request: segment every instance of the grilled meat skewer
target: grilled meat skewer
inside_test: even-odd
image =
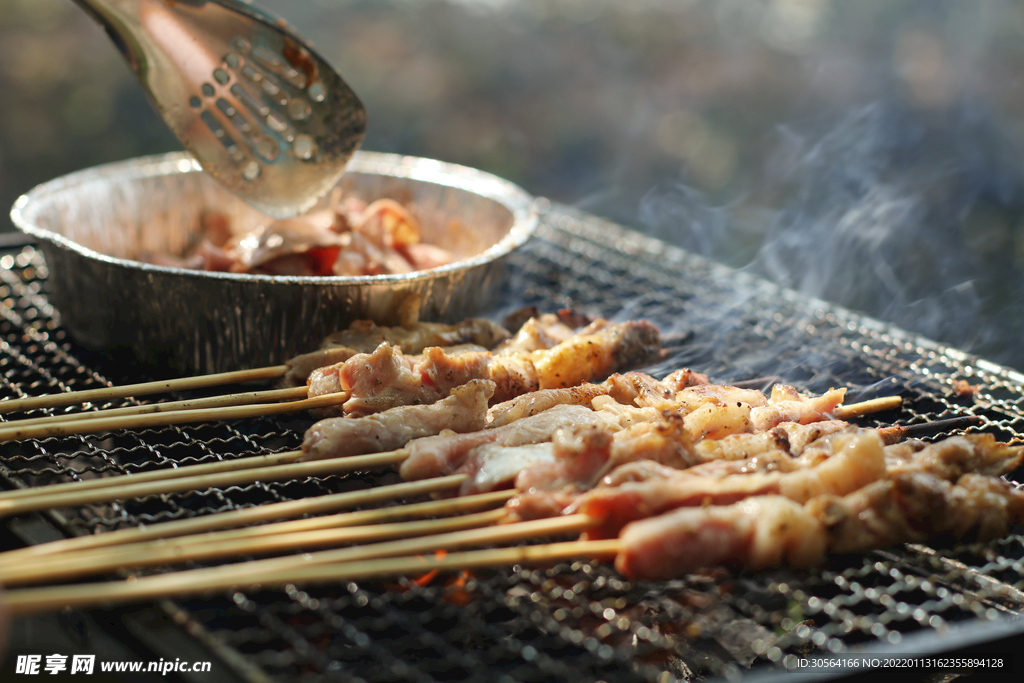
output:
[[[844,554],[857,553],[902,542],[989,540],[1005,535],[1011,525],[1024,523],[1024,494],[1002,479],[978,474],[965,474],[953,483],[927,472],[904,472],[882,479],[843,497],[819,496],[802,505],[782,496],[756,496],[731,505],[685,508],[630,524],[620,533],[621,549],[615,561],[617,570],[632,578],[659,579],[674,578],[702,567],[729,566],[758,570],[785,565],[797,569],[819,565],[829,553]]]
[[[408,357],[399,349],[383,341],[372,353],[355,355],[343,363],[318,369],[309,377],[310,396],[347,391],[352,396],[343,406],[345,414],[364,415],[399,405],[433,402],[449,394],[452,388],[473,379],[489,379],[498,385],[492,402],[500,402],[537,389],[568,387],[589,380],[605,376],[650,357],[660,349],[657,329],[648,323],[635,321],[613,324],[601,321],[549,349],[502,353],[467,347],[449,350],[433,347],[426,349],[421,356]]]
[[[411,440],[434,435],[446,430],[456,433],[474,432],[484,428],[488,399],[493,395],[495,384],[487,380],[471,380],[465,384],[454,388],[448,397],[432,404],[402,406],[359,418],[336,417],[320,420],[306,431],[302,447],[305,461],[388,451],[400,448]]]
[[[395,327],[380,326],[369,320],[354,321],[347,329],[327,336],[318,350],[294,357],[286,363],[288,369],[282,381],[284,386],[304,386],[315,370],[343,363],[358,353],[371,353],[384,341],[410,355],[420,354],[429,347],[445,348],[471,344],[502,354],[546,349],[573,336],[577,331],[565,321],[576,323],[577,316],[570,310],[563,310],[558,313],[533,316],[523,322],[514,336],[504,327],[485,319],[467,319],[454,324],[419,322],[416,306],[420,302],[417,296],[402,304],[407,310],[399,313],[404,323]]]
[[[599,487],[580,495],[569,508],[573,512],[580,512],[602,520],[601,524],[586,532],[587,538],[611,538],[628,522],[657,515],[676,508],[707,505],[722,506],[753,496],[778,495],[802,503],[822,494],[841,495],[855,491],[885,475],[885,463],[882,439],[872,430],[835,434],[826,442],[833,452],[816,466],[799,468],[789,472],[760,472],[712,477],[688,475],[684,469],[674,477],[650,479],[642,482],[625,482],[618,486]]]

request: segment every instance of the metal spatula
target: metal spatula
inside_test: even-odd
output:
[[[273,217],[287,218],[308,210],[336,184],[349,158],[359,146],[366,129],[366,114],[362,103],[340,76],[282,21],[238,0],[73,0],[99,21],[119,48],[163,119],[205,170],[242,199]]]

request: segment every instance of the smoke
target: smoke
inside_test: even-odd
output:
[[[830,301],[898,325],[906,329],[1011,366],[1024,368],[1024,346],[1019,343],[1024,317],[1024,241],[1020,221],[1024,204],[1024,174],[995,117],[976,105],[929,112],[888,102],[871,104],[827,122],[796,123],[779,129],[778,144],[755,191],[726,206],[710,206],[700,192],[680,183],[663,184],[650,191],[640,204],[639,218],[653,234],[695,252],[768,279],[806,295]]]

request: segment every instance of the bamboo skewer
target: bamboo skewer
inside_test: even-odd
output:
[[[615,555],[620,547],[619,541],[577,541],[536,546],[514,547],[446,554],[444,558],[420,557],[414,554],[482,544],[505,543],[531,539],[541,536],[577,532],[593,524],[594,519],[582,514],[557,518],[503,525],[271,559],[136,578],[124,581],[11,590],[5,597],[8,613],[16,617],[43,613],[59,609],[118,604],[143,600],[173,598],[243,587],[279,587],[291,584],[301,585],[426,572],[431,570],[470,569],[525,563],[549,562],[584,557],[606,557]]]
[[[0,414],[12,412],[64,406],[80,403],[97,402],[120,398],[133,397],[261,380],[273,379],[283,376],[288,370],[287,364],[260,368],[133,384],[116,386],[0,401]]]
[[[21,427],[40,424],[53,424],[74,421],[186,410],[204,409],[253,404],[263,402],[304,399],[308,397],[308,386],[229,394],[193,399],[155,403],[102,410],[89,411],[9,421],[0,424],[2,428]]]
[[[41,438],[127,429],[142,428],[207,421],[240,419],[321,408],[343,403],[350,397],[344,391],[295,401],[191,410],[180,410],[168,412],[78,420],[53,424],[46,423],[24,426],[0,427],[0,442],[33,438]]]
[[[267,504],[245,509],[229,511],[195,518],[165,522],[148,526],[122,529],[101,534],[60,540],[8,551],[0,553],[0,566],[34,560],[39,557],[113,546],[133,544],[157,539],[178,537],[297,517],[308,514],[314,515],[366,504],[433,493],[456,487],[467,479],[467,475],[460,474],[437,478],[382,486],[291,501]],[[352,513],[360,516],[374,511],[364,513]],[[399,508],[385,508],[392,511]]]
[[[158,541],[131,547],[120,546],[108,549],[80,552],[63,556],[60,563],[48,561],[6,567],[0,574],[0,581],[4,586],[44,583],[61,581],[123,569],[269,554],[307,548],[344,545],[444,533],[492,525],[506,515],[504,508],[446,518],[353,526],[316,528],[303,531],[242,535],[236,532],[258,531],[262,528],[223,532],[210,539],[188,537],[164,544]],[[470,504],[459,507],[469,508],[480,503],[475,501],[462,501]],[[494,502],[495,497],[491,496],[488,502]]]
[[[109,486],[90,490],[40,495],[0,500],[0,517],[47,509],[99,503],[194,490],[205,490],[218,487],[249,484],[259,481],[276,481],[314,476],[322,476],[356,470],[382,467],[398,463],[408,458],[408,451],[401,449],[394,451],[368,455],[284,464],[203,475],[182,477],[166,481],[151,481],[121,486]]]
[[[388,530],[386,526],[400,520],[429,516],[435,517],[469,513],[498,503],[503,504],[516,493],[513,489],[495,492],[317,517],[242,528],[83,549],[62,553],[57,563],[53,553],[6,558],[0,566],[0,583],[5,585],[14,582],[37,583],[37,578],[69,578],[122,568],[175,563],[183,561],[269,552],[292,546],[300,547],[377,540],[393,535],[407,535],[404,529]],[[313,535],[326,530],[336,531],[342,529],[350,533],[331,537],[325,534]],[[505,513],[498,509],[494,513],[495,521]]]
[[[898,409],[902,404],[902,398],[898,396],[886,396],[851,404],[842,404],[836,407],[832,414],[835,419],[844,420],[872,413]]]
[[[979,425],[983,422],[979,416],[964,416],[908,425],[896,425],[877,430],[882,433],[884,438],[894,443],[902,440],[938,434],[945,431],[962,430]]]
[[[173,479],[291,463],[296,461],[303,455],[303,451],[297,450],[259,456],[245,456],[230,460],[179,467],[164,468],[150,471],[55,484],[0,492],[0,501],[98,489],[122,487],[126,485],[155,481],[168,481]]]

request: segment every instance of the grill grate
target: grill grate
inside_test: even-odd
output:
[[[626,582],[607,566],[583,561],[544,569],[517,567],[439,579],[424,587],[408,581],[348,583],[324,588],[246,593],[180,602],[179,619],[223,653],[242,679],[363,681],[658,681],[771,673],[798,655],[815,652],[932,650],[946,647],[944,636],[1011,620],[1024,604],[1024,536],[1015,534],[998,542],[939,550],[913,545],[836,560],[815,572],[733,573],[719,570],[664,583]],[[982,418],[978,429],[1019,444],[1024,434],[1024,376],[950,349],[723,268],[595,218],[555,206],[545,214],[538,237],[514,258],[495,317],[527,304],[546,310],[565,304],[608,317],[650,319],[663,330],[670,356],[649,371],[657,375],[684,365],[709,374],[717,381],[782,380],[812,392],[847,385],[850,402],[893,393],[904,396],[904,409],[879,419],[911,424],[970,414]],[[295,417],[119,432],[107,435],[38,439],[0,445],[0,472],[14,485],[32,485],[294,449],[310,421]],[[39,255],[30,247],[0,257],[0,398],[145,380],[139,371],[78,348],[55,322],[43,292],[47,270]],[[398,481],[395,473],[363,473],[150,497],[125,503],[62,510],[52,516],[67,533],[87,534]],[[93,407],[115,407],[133,402],[129,399]]]

